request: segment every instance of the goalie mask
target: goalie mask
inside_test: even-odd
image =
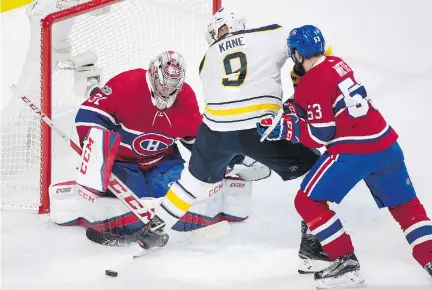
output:
[[[184,58],[179,53],[172,51],[165,51],[151,60],[147,74],[147,79],[151,93],[152,102],[154,106],[161,110],[166,109],[172,106],[176,99],[177,94],[179,93],[184,83],[186,68]]]
[[[213,16],[211,20],[207,23],[206,39],[209,45],[212,45],[218,39],[219,29],[225,25],[229,28],[229,34],[240,30],[244,30],[246,26],[246,20],[243,18],[237,18],[235,14],[227,11],[223,8],[220,8]]]

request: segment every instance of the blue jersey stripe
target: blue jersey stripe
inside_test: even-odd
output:
[[[432,226],[430,225],[427,225],[423,226],[414,230],[407,235],[406,234],[406,238],[409,244],[411,244],[416,240],[424,236],[428,235],[432,235]]]
[[[334,126],[320,127],[316,127],[310,124],[308,124],[311,134],[316,138],[323,142],[327,142],[331,140],[334,136],[336,131],[336,127]]]
[[[316,234],[316,238],[320,241],[323,241],[327,239],[342,229],[342,225],[339,219],[337,219],[334,223],[327,228],[323,230]]]
[[[103,115],[96,112],[84,109],[79,109],[79,110],[75,118],[75,123],[91,123],[100,125],[105,128],[111,130],[115,124],[107,117]]]
[[[131,145],[134,139],[142,133],[133,133],[124,129],[120,124],[116,124],[111,121],[108,117],[101,114],[97,112],[88,110],[81,108],[78,112],[74,122],[79,123],[91,123],[100,125],[112,131],[119,133],[122,137],[122,143],[125,143]]]
[[[333,109],[333,112],[335,116],[342,110],[345,108],[346,108],[346,104],[344,98],[343,98],[339,100],[336,104]]]

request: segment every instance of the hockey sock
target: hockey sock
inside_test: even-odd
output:
[[[432,222],[428,217],[423,206],[417,197],[415,198],[398,206],[393,207],[389,207],[390,212],[395,220],[399,223],[405,235],[408,242],[411,246],[414,257],[423,268],[427,263],[432,261]]]
[[[295,199],[295,205],[296,209],[299,214],[307,224],[312,233],[320,242],[324,250],[332,261],[337,258],[353,252],[354,250],[350,237],[344,230],[340,221],[337,217],[334,211],[330,209],[326,201],[315,201],[311,199],[301,190],[299,190]]]

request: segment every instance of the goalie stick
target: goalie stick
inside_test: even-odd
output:
[[[140,200],[131,189],[130,189],[113,173],[111,173],[108,184],[108,187],[113,194],[132,212],[143,222],[145,226],[150,225],[149,223],[155,216],[155,212],[143,204]],[[82,154],[82,149],[69,137],[62,132],[59,128],[55,126],[51,119],[47,116],[33,103],[22,93],[16,85],[12,85],[11,89],[15,95],[28,105],[30,109],[32,109],[34,113],[64,140],[69,143],[73,150],[80,155]],[[209,226],[209,228],[202,232],[207,235],[212,226]],[[154,230],[161,226],[159,223],[156,227],[151,229]],[[225,234],[225,232],[221,232],[221,236]],[[197,230],[197,234],[201,231]],[[213,235],[217,235],[216,231]],[[215,229],[219,229],[216,226]]]

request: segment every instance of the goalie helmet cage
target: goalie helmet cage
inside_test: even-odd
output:
[[[31,3],[27,8],[31,29],[31,39],[25,63],[17,87],[48,116],[56,125],[69,134],[73,134],[73,120],[78,107],[86,97],[74,94],[74,78],[73,71],[61,66],[62,62],[53,59],[53,47],[55,39],[60,39],[59,43],[71,44],[59,49],[71,49],[71,56],[91,50],[99,57],[95,65],[102,69],[101,84],[122,71],[140,67],[146,68],[150,57],[164,50],[172,49],[181,53],[185,58],[188,67],[186,81],[194,86],[199,86],[198,66],[207,47],[204,35],[205,22],[221,7],[221,0],[94,0],[79,4],[73,0],[49,0]],[[21,209],[49,213],[49,189],[54,171],[58,174],[68,171],[63,168],[78,166],[68,162],[68,154],[73,155],[72,150],[51,132],[50,128],[45,124],[18,98],[13,97],[7,106],[2,108],[0,141],[1,149],[1,209]],[[53,157],[58,159],[59,168],[53,168]],[[59,29],[61,25],[68,27],[66,34]],[[75,176],[69,174],[61,177],[71,179]]]

